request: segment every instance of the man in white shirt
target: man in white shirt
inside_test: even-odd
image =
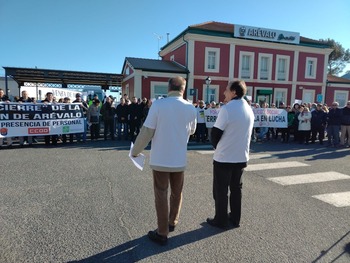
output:
[[[196,137],[196,142],[199,143],[200,141],[204,143],[206,142],[206,138],[205,136],[206,132],[205,117],[205,109],[206,111],[205,105],[203,100],[199,100],[196,108],[197,112],[197,118]]]
[[[239,227],[241,215],[242,182],[241,177],[249,159],[249,150],[251,137],[254,121],[254,114],[247,101],[242,98],[246,93],[246,86],[244,81],[233,81],[228,84],[224,93],[226,105],[221,108],[211,134],[212,140],[212,144],[215,149],[213,160],[213,174],[214,178],[213,185],[213,195],[215,202],[215,214],[214,218],[207,218],[207,224],[224,229],[227,229],[230,221],[234,227]],[[229,216],[227,212],[228,203],[228,188],[230,188],[230,212]]]
[[[132,156],[137,156],[148,144],[151,139],[152,141],[150,156],[150,166],[153,171],[153,178],[156,210],[157,214],[158,228],[153,231],[149,231],[148,236],[152,241],[162,245],[167,244],[167,237],[169,232],[174,231],[175,227],[178,222],[182,199],[182,193],[184,178],[184,173],[187,162],[187,145],[189,136],[195,132],[196,124],[196,110],[192,104],[183,99],[183,95],[185,91],[186,81],[183,77],[170,78],[168,85],[168,97],[154,101],[149,111],[148,115],[136,140],[132,152]],[[168,206],[168,193],[169,181],[171,186],[170,205],[170,209]]]

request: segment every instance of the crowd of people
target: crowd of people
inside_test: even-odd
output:
[[[98,140],[101,136],[105,140],[125,140],[134,142],[147,116],[152,103],[151,99],[143,98],[142,100],[135,97],[129,98],[127,94],[122,97],[118,103],[113,96],[106,96],[101,102],[97,95],[93,96],[89,96],[87,101],[84,101],[81,94],[77,93],[75,101],[71,101],[69,97],[56,99],[51,92],[48,92],[42,102],[47,103],[80,103],[83,111],[85,120],[83,133],[44,136],[45,145],[57,145],[57,143],[86,143],[89,131],[91,141]],[[316,143],[323,144],[327,138],[327,145],[334,147],[349,147],[350,121],[350,100],[345,107],[339,109],[339,104],[334,101],[329,108],[326,104],[316,103],[296,103],[291,106],[281,102],[277,107],[273,102],[270,106],[267,102],[260,103],[252,103],[248,102],[252,108],[277,108],[287,110],[288,128],[282,128],[262,127],[253,129],[252,138],[252,142],[282,141],[283,143],[294,142],[302,144]],[[190,136],[190,140],[199,143],[210,143],[211,128],[206,128],[205,114],[205,110],[210,109],[218,109],[223,104],[213,101],[206,104],[202,99],[194,103],[197,114],[197,125],[195,134]],[[29,136],[17,137],[20,146],[28,145],[32,145],[38,141],[36,137]],[[27,91],[22,91],[21,96],[14,99],[15,102],[36,103],[35,98],[28,97]],[[1,88],[0,90],[0,101],[10,101]],[[5,138],[8,147],[12,147],[13,138]],[[0,137],[0,147],[4,144],[4,139]]]
[[[144,97],[141,101],[134,97],[130,100],[126,94],[120,100],[118,104],[115,102],[115,98],[111,96],[106,96],[101,102],[97,95],[88,98],[88,101],[84,101],[80,93],[76,93],[76,99],[73,101],[68,97],[58,99],[54,97],[52,92],[47,92],[44,99],[40,103],[80,103],[84,117],[84,131],[81,133],[74,133],[58,135],[51,135],[43,136],[44,145],[51,145],[55,146],[59,143],[86,143],[88,136],[88,131],[90,131],[90,137],[91,141],[96,140],[103,136],[104,140],[108,140],[109,136],[111,140],[129,140],[134,141],[147,115],[152,101]],[[0,148],[6,142],[8,148],[12,147],[14,141],[18,140],[20,146],[22,147],[26,145],[30,146],[38,142],[39,138],[31,136],[0,138]],[[23,90],[20,97],[15,97],[13,102],[24,103],[36,103],[37,101],[33,98],[28,97],[28,92]],[[0,89],[0,102],[11,102],[8,96],[6,96],[3,89]],[[101,137],[101,130],[104,131]]]
[[[280,103],[278,108],[283,109],[287,111],[288,124],[288,128],[272,128],[268,127],[254,128],[252,139],[253,142],[261,142],[281,140],[281,142],[287,143],[291,141],[291,134],[293,137],[292,141],[301,144],[313,144],[318,141],[322,146],[327,138],[327,146],[332,147],[349,147],[350,125],[350,101],[348,101],[345,107],[340,108],[338,102],[333,102],[329,108],[326,104],[316,103],[296,103],[292,106],[286,105],[282,102]],[[265,101],[262,105],[256,104],[252,104],[251,106],[256,108],[260,107],[267,108],[277,108],[273,103],[270,107]]]

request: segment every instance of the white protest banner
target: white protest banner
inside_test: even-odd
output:
[[[220,109],[218,108],[209,108],[204,111],[205,117],[206,128],[213,128],[213,124],[214,125],[218,115]]]
[[[84,132],[84,116],[79,103],[65,104],[59,103],[55,104],[35,103],[0,103],[0,137],[31,136],[61,134],[80,133]]]
[[[254,127],[263,127],[282,128],[286,128],[288,127],[288,123],[287,112],[285,109],[267,108],[254,108],[253,110],[255,118],[254,121]]]

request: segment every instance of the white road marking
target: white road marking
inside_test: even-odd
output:
[[[272,163],[254,164],[248,164],[247,168],[245,168],[245,171],[254,171],[272,169],[277,169],[288,168],[297,167],[310,166],[307,164],[295,161],[290,161],[288,162],[276,162]]]
[[[337,207],[343,207],[350,206],[350,190],[349,192],[345,192],[333,193],[317,195],[311,196],[322,201],[328,203]]]
[[[292,185],[301,184],[314,183],[331,181],[347,179],[350,179],[350,176],[336,172],[332,171],[328,172],[324,172],[316,173],[305,174],[290,176],[275,177],[267,178],[269,180],[282,185]]]
[[[214,154],[214,150],[210,150],[204,151],[205,150],[201,151],[197,151],[198,153],[203,154]]]
[[[268,158],[272,156],[271,154],[250,154],[249,156],[250,160],[255,159],[259,159]],[[214,154],[214,150],[202,150],[200,151],[196,151],[200,154]]]
[[[255,159],[261,159],[271,157],[271,154],[250,154],[249,156],[250,160]]]

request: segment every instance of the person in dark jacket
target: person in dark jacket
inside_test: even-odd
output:
[[[346,137],[347,139],[347,145],[349,148],[350,144],[349,140],[350,136],[350,101],[348,101],[346,106],[342,109],[341,126],[341,132],[340,143],[342,146],[346,146],[345,143]]]
[[[10,101],[8,96],[5,94],[4,90],[0,88],[0,101],[8,101],[9,102]]]
[[[139,133],[140,129],[142,115],[142,111],[141,107],[138,103],[138,101],[136,97],[132,97],[132,102],[129,106],[129,115],[130,135],[130,140],[134,142],[136,137]]]
[[[315,143],[315,141],[318,133],[319,144],[323,144],[324,135],[325,131],[325,128],[327,120],[327,115],[322,109],[322,104],[317,104],[316,109],[311,112],[312,116],[311,121],[311,134],[312,132],[311,139],[311,143]]]
[[[121,140],[122,128],[123,130],[123,135],[126,141],[128,138],[128,119],[129,109],[124,98],[121,98],[120,100],[120,104],[117,106],[116,111],[118,123],[118,140]]]
[[[5,94],[4,90],[0,88],[0,102],[10,102],[9,97],[6,95]],[[7,141],[7,145],[8,147],[12,147],[12,141],[11,137],[7,137],[6,139]],[[2,147],[3,143],[3,138],[0,138],[0,148]]]
[[[45,145],[49,146],[50,144],[50,136],[51,138],[51,142],[53,146],[57,146],[58,136],[59,135],[46,135],[45,137],[44,135]],[[53,93],[51,92],[47,92],[45,96],[45,98],[42,102],[47,104],[51,104],[55,103]],[[50,107],[49,109],[51,109]]]
[[[298,127],[299,125],[298,116],[300,113],[300,105],[299,103],[295,103],[293,106],[292,110],[295,114],[293,121],[293,128],[294,142],[299,142],[299,134]]]
[[[87,128],[87,123],[86,116],[88,108],[88,106],[86,102],[83,99],[80,93],[77,93],[76,95],[76,99],[72,102],[75,103],[79,103],[84,115],[84,129],[83,133],[77,133],[76,136],[77,142],[81,142],[81,139],[84,143],[86,142]]]
[[[28,95],[28,92],[25,90],[24,89],[21,93],[22,95],[18,100],[17,102],[22,103],[31,103],[33,102],[32,97],[31,99]],[[20,146],[23,147],[25,143],[28,143],[30,147],[31,146],[33,141],[33,136],[20,136],[19,138]]]
[[[112,140],[115,140],[114,121],[115,109],[116,108],[112,107],[112,100],[110,97],[106,97],[105,102],[102,106],[100,112],[103,118],[104,124],[104,140],[107,140],[108,131],[109,132]]]
[[[338,102],[334,102],[333,101],[332,106],[327,115],[327,128],[328,142],[328,146],[330,147],[334,146],[335,147],[339,147],[339,135],[341,123],[342,114],[342,110],[338,108],[339,104]]]
[[[288,143],[290,138],[291,131],[293,131],[294,127],[294,122],[295,114],[292,110],[290,106],[286,106],[288,107],[286,108],[288,113],[287,112],[288,125],[286,133],[285,142]]]

